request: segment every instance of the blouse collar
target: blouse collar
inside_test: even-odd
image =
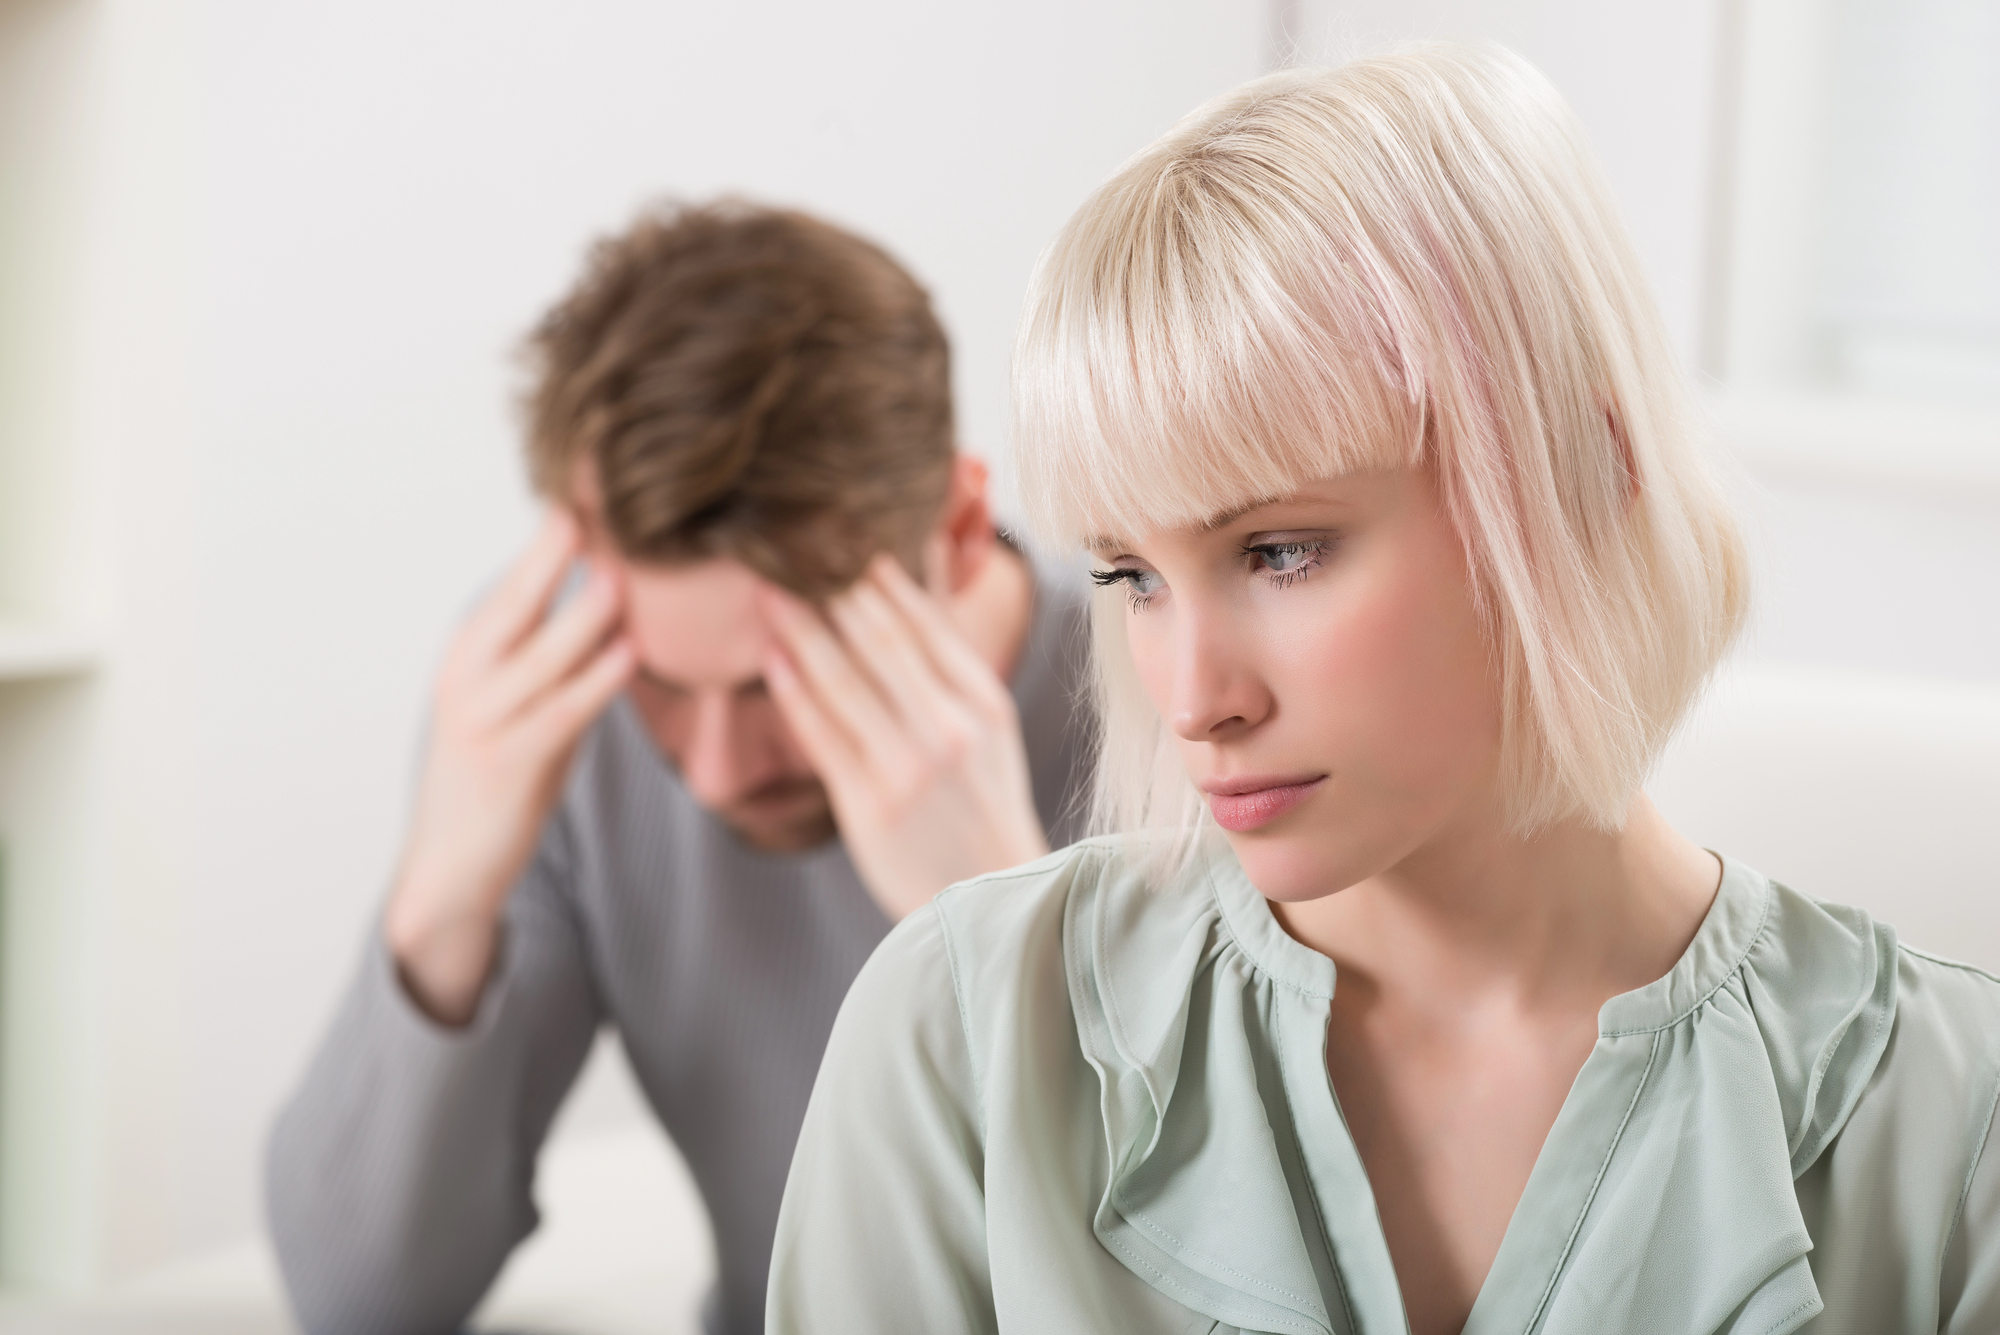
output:
[[[1888,1042],[1895,1008],[1895,934],[1860,911],[1821,904],[1726,858],[1719,891],[1694,939],[1667,975],[1603,1004],[1598,1044],[1551,1135],[1591,1162],[1539,1164],[1468,1331],[1498,1329],[1525,1317],[1545,1331],[1590,1329],[1591,1314],[1565,1311],[1561,1278],[1573,1269],[1639,1265],[1655,1281],[1728,1304],[1781,1304],[1790,1323],[1819,1309],[1805,1253],[1810,1248],[1791,1186],[1844,1125]],[[1176,1203],[1263,1194],[1262,1212],[1289,1211],[1291,1198],[1260,1111],[1237,1107],[1242,1079],[1217,1065],[1225,1051],[1251,1053],[1290,1031],[1298,1051],[1280,1055],[1288,1089],[1325,1081],[1322,1031],[1336,979],[1333,961],[1288,936],[1225,844],[1216,840],[1183,873],[1160,881],[1104,841],[1103,874],[1073,895],[1064,915],[1070,989],[1084,1053],[1104,1082],[1101,1108],[1111,1172],[1094,1226],[1099,1238],[1141,1275],[1167,1275],[1195,1308],[1248,1330],[1331,1330],[1344,1323],[1311,1301],[1273,1305],[1273,1292],[1305,1293],[1314,1286],[1304,1252],[1239,1242],[1208,1207],[1183,1212]],[[1730,1229],[1675,1215],[1680,1195],[1613,1185],[1671,1149],[1684,1157],[1675,1171],[1737,1184]],[[1246,982],[1258,976],[1297,999],[1260,1020],[1203,979],[1234,954]],[[1638,1259],[1606,1242],[1631,1227],[1711,1240],[1680,1255],[1655,1249]],[[1378,1302],[1399,1308],[1385,1258],[1376,1258]],[[1192,1140],[1170,1128],[1189,1119],[1209,1129]],[[1330,1125],[1300,1130],[1345,1141],[1334,1113]],[[1320,1209],[1373,1209],[1323,1200]],[[1350,1318],[1367,1305],[1348,1294]]]
[[[1772,911],[1772,883],[1740,862],[1717,853],[1724,867],[1717,894],[1690,944],[1668,974],[1640,988],[1610,998],[1599,1011],[1599,1031],[1603,1035],[1651,1030],[1679,1023],[1735,974],[1763,933]],[[1225,924],[1246,955],[1266,975],[1305,996],[1330,1002],[1337,981],[1333,960],[1290,937],[1226,844],[1216,839],[1202,847],[1203,871]]]

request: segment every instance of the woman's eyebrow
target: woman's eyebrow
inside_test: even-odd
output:
[[[1273,496],[1255,499],[1238,506],[1219,512],[1202,521],[1199,526],[1203,532],[1213,532],[1233,524],[1244,516],[1262,508],[1276,503],[1285,498]]]
[[[1214,532],[1234,524],[1245,516],[1263,508],[1283,503],[1292,498],[1279,495],[1258,498],[1217,512],[1194,525],[1200,532]],[[1098,535],[1086,539],[1083,545],[1086,550],[1097,554],[1129,550],[1132,545],[1128,540],[1110,535]]]

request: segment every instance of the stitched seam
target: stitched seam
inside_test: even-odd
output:
[[[1336,1246],[1330,1233],[1318,1191],[1313,1186],[1309,1169],[1306,1173],[1307,1187],[1313,1201],[1315,1221],[1318,1225],[1348,1329],[1359,1332],[1360,1326],[1355,1315]],[[1289,1047],[1280,1033],[1278,1047],[1280,1074],[1286,1086],[1288,1102],[1293,1080],[1293,1069],[1289,1061]],[[1337,1099],[1332,1090],[1330,1072],[1325,1070],[1323,1055],[1314,1073],[1327,1082],[1329,1096],[1337,1116],[1341,1116]],[[1275,1012],[1275,1019],[1281,1030],[1286,1023],[1282,1012]],[[1304,1148],[1301,1142],[1299,1151],[1303,1171]]]
[[[1216,886],[1212,869],[1204,864],[1203,875],[1208,885],[1211,899],[1216,904],[1218,920],[1225,932],[1243,956],[1251,962],[1259,974],[1302,997],[1315,1001],[1330,1002],[1331,997],[1292,982],[1266,966],[1263,960],[1242,939],[1235,931],[1228,911]]]
[[[1106,1027],[1114,1050],[1143,1069],[1150,1063],[1140,1059],[1118,1006],[1115,989],[1107,983],[1095,989],[1104,1013]],[[1102,957],[1106,936],[1104,915],[1108,898],[1100,884],[1092,895],[1091,915],[1093,970],[1097,976],[1108,980],[1110,972],[1104,965]],[[1150,1096],[1152,1082],[1146,1079]]]
[[[1802,1152],[1816,1137],[1823,1141],[1813,1157],[1824,1150],[1833,1115],[1838,1109],[1827,1110],[1823,1113],[1815,1106],[1815,1115],[1804,1129],[1798,1148]],[[1816,1103],[1824,1078],[1847,1035],[1843,1033],[1822,1055],[1815,1067],[1811,1090]],[[1884,1025],[1892,1022],[1894,1007],[1873,1007],[1874,1014],[1863,1037],[1863,1048],[1872,1046]],[[1886,963],[1893,980],[1895,963],[1892,958]],[[1805,1168],[1794,1168],[1794,1178],[1801,1176]],[[1849,1104],[1860,1096],[1858,1091],[1848,1099]],[[1866,1005],[1876,999],[1872,990]],[[1875,991],[1879,991],[1882,983],[1878,980]],[[1792,1157],[1796,1159],[1798,1151],[1793,1151]],[[1810,1168],[1810,1160],[1805,1167]]]
[[[1899,940],[1897,944],[1899,950],[1945,967],[1974,974],[2000,984],[2000,976],[1974,965],[1940,956],[1920,948],[1904,943]]]
[[[1768,1325],[1760,1335],[1770,1335],[1784,1327],[1796,1317],[1813,1309],[1817,1299],[1808,1299],[1800,1303]]]
[[[1179,1281],[1152,1264],[1128,1244],[1114,1236],[1104,1240],[1126,1258],[1129,1265],[1150,1277],[1161,1287],[1197,1300],[1205,1296]],[[1319,1335],[1325,1328],[1321,1326],[1301,1324],[1281,1317],[1276,1319],[1276,1323],[1285,1329],[1297,1331],[1305,1335]]]
[[[1575,1223],[1569,1233],[1542,1295],[1525,1329],[1532,1332],[1540,1322],[1551,1300],[1558,1281],[1564,1270],[1613,1158],[1617,1151],[1630,1120],[1647,1086],[1663,1040],[1656,1031],[1649,1053],[1648,1061],[1632,1097],[1612,1139]]]
[[[1321,1306],[1306,1297],[1248,1275],[1206,1257],[1141,1213],[1121,1209],[1121,1216],[1144,1227],[1180,1251],[1190,1253],[1207,1265],[1248,1285],[1311,1308]]]
[[[1993,1095],[1989,1097],[1986,1116],[1978,1146],[1967,1169],[1953,1213],[1951,1227],[1946,1233],[1940,1258],[1947,1252],[1958,1230],[1962,1225],[1964,1210],[1977,1169],[1989,1147],[1996,1111],[2000,1111],[2000,1081],[1996,1081]]]
[[[1105,989],[1096,985],[1087,966],[1095,961],[1071,959],[1067,929],[1061,943],[1065,979],[1070,993],[1073,1017],[1078,1023],[1080,1044],[1094,1043],[1098,1037],[1097,1031],[1102,1027],[1106,1040],[1114,1040],[1108,1022],[1100,1026],[1096,1013],[1087,1014],[1076,1011],[1076,999],[1080,996],[1090,999],[1101,1009],[1105,1003]],[[1101,1088],[1108,1094],[1111,1080],[1101,1068],[1098,1072]],[[1087,1048],[1084,1054],[1095,1070],[1098,1064]],[[1107,1158],[1110,1150],[1110,1128],[1107,1122]],[[1118,1167],[1114,1162],[1109,1168],[1114,1177]],[[1115,1040],[1108,1045],[1116,1049]],[[1084,1033],[1085,1025],[1092,1032]]]
[[[1683,1012],[1660,1025],[1626,1030],[1604,1031],[1602,1037],[1619,1037],[1661,1032],[1679,1024],[1700,1009],[1735,977],[1767,930],[1776,896],[1775,890],[1767,880],[1763,913],[1757,928],[1735,961],[1725,970],[1714,985]]]
[[[1217,898],[1218,921],[1224,933],[1236,947],[1239,953],[1253,965],[1260,976],[1285,989],[1305,999],[1317,1002],[1329,1002],[1330,997],[1295,984],[1268,969],[1259,958],[1241,939],[1234,931],[1227,913]]]
[[[972,1036],[968,1000],[950,920],[934,901],[933,910],[937,916],[944,944],[947,963],[952,979],[954,996],[961,1024],[961,1032],[965,1043],[978,1111],[980,1140],[983,1146],[987,1139],[987,1106],[984,1094],[982,1071]]]

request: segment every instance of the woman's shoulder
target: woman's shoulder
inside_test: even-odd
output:
[[[1957,961],[1906,942],[1898,942],[1898,1019],[1956,1045],[1970,1041],[1976,1048],[1985,1048],[2000,1064],[2000,975],[1970,964]]]
[[[940,943],[962,973],[976,974],[990,967],[1012,968],[1026,955],[1062,950],[1066,923],[1082,915],[1092,924],[1108,925],[1113,932],[1124,930],[1136,920],[1175,915],[1176,909],[1205,902],[1209,891],[1201,869],[1162,856],[1154,841],[1142,835],[1108,835],[1082,840],[1028,864],[953,885],[933,901]]]
[[[1941,1134],[1955,1134],[1963,1140],[1967,1155],[1978,1155],[1990,1137],[1996,1101],[2000,1101],[2000,978],[1990,972],[1907,944],[1898,944],[1896,965],[1896,1011],[1891,1041],[1883,1061],[1881,1098],[1902,1106],[1893,1120],[1910,1127],[1924,1125]],[[1943,1090],[1952,1090],[1958,1097],[1936,1098]]]
[[[864,1022],[879,1032],[908,1027],[911,1017],[949,1012],[963,1028],[964,1040],[977,1052],[991,1039],[1039,1014],[1070,1025],[1074,1002],[1099,995],[1099,972],[1136,953],[1150,955],[1162,937],[1181,935],[1214,910],[1211,891],[1201,866],[1165,859],[1145,836],[1103,836],[1078,842],[1033,862],[954,885],[892,929],[859,975],[842,1010],[867,1013]]]
[[[1816,898],[1771,880],[1765,929],[1746,963],[1764,981],[1779,1012],[1800,1012],[1797,1016],[1763,1014],[1759,1020],[1780,1030],[1812,1009],[1844,1012],[1813,1066],[1819,1078],[1829,1078],[1826,1057],[1874,1048],[1880,1059],[1869,1080],[1871,1088],[1923,1079],[1930,1073],[1948,1073],[1955,1081],[1994,1084],[2000,1081],[2000,976],[1902,942],[1893,927],[1861,909]]]
[[[1815,898],[1773,880],[1769,932],[1788,959],[1773,972],[1765,955],[1766,972],[1794,981],[1802,995],[1812,995],[1803,978],[1827,971],[1829,957],[1847,953],[1874,957],[1870,990],[1883,1004],[1855,1007],[1853,1024],[1880,1023],[1884,1030],[1879,1083],[1947,1069],[1955,1079],[1993,1084],[2000,1081],[2000,976],[1902,941],[1892,925],[1875,918],[1865,910]]]

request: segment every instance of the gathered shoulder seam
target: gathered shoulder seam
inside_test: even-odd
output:
[[[1961,972],[1972,974],[2000,985],[2000,976],[1979,966],[1941,956],[1899,940],[1897,944],[1900,951],[1932,963]]]
[[[1763,910],[1756,930],[1752,933],[1734,962],[1724,970],[1714,984],[1681,1012],[1661,1024],[1631,1029],[1605,1031],[1599,1036],[1608,1038],[1658,1033],[1675,1027],[1697,1012],[1741,972],[1749,956],[1768,931],[1777,894],[1776,889],[1767,879]]]

